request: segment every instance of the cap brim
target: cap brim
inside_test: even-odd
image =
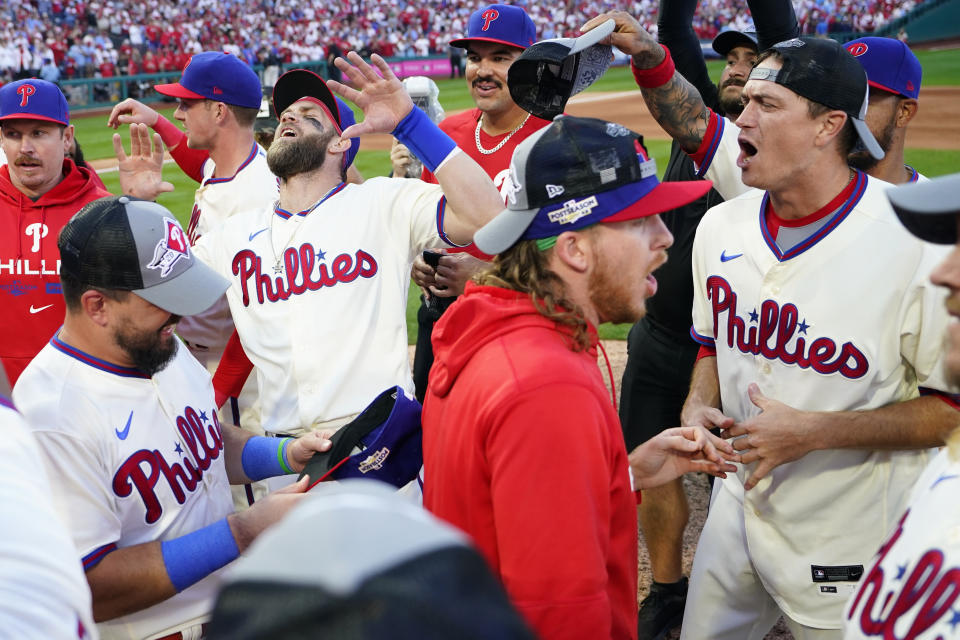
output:
[[[956,244],[958,239],[957,228],[957,215],[960,215],[960,172],[923,182],[913,183],[890,188],[885,192],[894,210],[902,223],[911,233],[924,241],[939,244]]]
[[[575,39],[571,48],[569,54],[574,54],[584,50],[596,44],[612,33],[615,27],[615,20],[611,18]]]
[[[294,69],[285,73],[278,78],[273,90],[273,99],[274,109],[278,119],[287,108],[294,103],[304,98],[313,98],[321,102],[327,109],[337,128],[341,129],[341,124],[338,107],[334,95],[321,77],[315,73],[304,69]]]
[[[522,50],[527,48],[516,43],[499,39],[487,38],[474,37],[470,38],[465,38],[453,40],[449,42],[449,45],[460,48],[467,48],[470,42],[486,42],[505,45],[511,47]]]
[[[45,116],[30,114],[32,113],[23,113],[21,114],[16,113],[1,117],[0,116],[0,121],[17,119],[26,120],[35,120],[55,123],[60,125],[69,126],[69,122]]]
[[[170,313],[181,316],[192,316],[207,310],[229,289],[230,282],[201,261],[191,252],[192,265],[180,274],[163,282],[144,289],[132,291],[145,300]]]
[[[190,90],[178,83],[165,84],[155,85],[154,88],[157,92],[170,97],[192,99],[206,99],[206,97]]]
[[[757,50],[759,47],[757,39],[750,34],[744,32],[733,30],[729,30],[721,33],[714,38],[711,46],[718,55],[724,56],[730,51],[738,46],[751,46]]]
[[[686,205],[703,196],[712,188],[713,184],[710,180],[690,180],[692,181],[663,182],[658,185],[650,192],[629,206],[614,215],[605,218],[600,222],[605,223],[618,222],[656,215]]]
[[[506,250],[515,244],[534,220],[539,208],[520,210],[505,209],[486,224],[475,232],[473,240],[474,245],[484,253],[490,255],[496,255]]]
[[[863,145],[871,156],[878,160],[882,160],[885,155],[884,151],[874,137],[866,123],[862,119],[850,117]]]
[[[703,180],[661,183],[626,207],[614,214],[597,221],[599,223],[612,223],[655,215],[687,204],[701,197],[711,189],[712,182]],[[486,254],[495,255],[509,249],[523,236],[539,212],[538,209],[517,210],[505,209],[475,233],[473,240],[475,246]]]

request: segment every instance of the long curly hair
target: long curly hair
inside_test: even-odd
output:
[[[490,268],[478,274],[474,279],[477,284],[501,287],[529,294],[532,303],[539,313],[559,325],[570,329],[571,348],[577,351],[587,350],[591,343],[587,322],[580,308],[566,297],[564,284],[560,277],[549,268],[548,263],[552,248],[541,251],[534,240],[522,240],[495,258]]]

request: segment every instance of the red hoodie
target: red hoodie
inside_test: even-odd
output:
[[[480,287],[468,282],[464,295],[440,318],[433,331],[434,362],[423,408],[424,504],[433,513],[468,533],[504,584],[514,604],[543,640],[595,638],[634,639],[637,633],[637,523],[626,452],[619,421],[597,365],[596,334],[591,327],[592,347],[583,353],[572,350],[568,333],[536,311],[527,295],[497,287]]]
[[[0,167],[0,306],[0,358],[11,385],[15,383],[21,372],[63,323],[65,307],[60,288],[58,238],[59,232],[69,219],[88,202],[111,194],[100,186],[89,169],[76,167],[72,160],[64,159],[64,178],[54,187],[34,202],[11,183],[8,164]]]

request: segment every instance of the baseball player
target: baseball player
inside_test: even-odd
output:
[[[620,417],[628,452],[664,429],[678,424],[699,346],[689,338],[693,292],[691,256],[695,231],[705,211],[724,200],[712,189],[704,197],[661,215],[674,237],[669,261],[655,271],[659,293],[647,302],[648,313],[632,327],[628,336],[628,356],[621,385]],[[678,72],[693,85],[713,109],[734,118],[742,111],[741,90],[761,48],[799,34],[793,5],[787,0],[749,3],[757,34],[725,30],[713,40],[712,47],[726,62],[717,85],[709,79],[700,43],[691,25],[698,0],[661,1],[658,22],[658,38],[673,56]],[[682,571],[683,534],[690,514],[681,478],[645,492],[638,508],[639,523],[650,559],[652,578],[649,592],[641,604],[638,619],[638,637],[657,640],[682,621],[688,582]],[[699,180],[692,160],[674,140],[664,180]]]
[[[178,82],[154,86],[159,93],[179,100],[174,117],[185,125],[186,133],[148,106],[130,97],[113,107],[107,126],[136,123],[146,125],[159,133],[171,155],[186,174],[199,183],[187,230],[191,244],[238,212],[250,208],[260,209],[271,206],[278,194],[278,182],[267,166],[265,150],[254,141],[254,122],[261,103],[262,91],[259,77],[249,66],[234,55],[220,52],[202,52],[191,57]],[[201,314],[183,319],[178,325],[178,333],[195,357],[213,374],[234,327],[225,297]],[[257,391],[255,379],[250,379],[231,403],[221,411],[220,418],[261,435],[259,412],[256,406]],[[263,483],[233,489],[238,507],[248,505],[268,491]]]
[[[0,519],[5,524],[0,540],[0,588],[4,595],[0,600],[0,626],[5,636],[13,638],[47,638],[55,640],[85,640],[98,638],[92,615],[90,590],[66,527],[54,506],[48,478],[42,467],[41,456],[36,443],[19,414],[5,398],[0,397],[0,427],[4,435],[0,442]]]
[[[503,205],[487,175],[419,110],[414,108],[402,85],[378,56],[373,59],[383,78],[352,54],[353,65],[339,61],[360,92],[331,81],[330,86],[365,110],[365,121],[344,129],[334,97],[321,78],[305,70],[288,71],[274,86],[274,106],[281,121],[267,157],[271,168],[281,181],[277,206],[239,214],[197,243],[198,254],[232,282],[227,296],[241,342],[257,371],[264,428],[269,433],[296,433],[316,427],[344,425],[384,389],[398,384],[412,395],[404,316],[409,269],[413,256],[430,247],[470,243],[473,230]],[[341,156],[350,147],[348,136],[376,130],[390,131],[419,156],[429,170],[438,169],[442,188],[415,180],[370,179],[359,185],[343,183]]]
[[[947,317],[939,309],[940,297],[924,276],[938,259],[938,252],[903,233],[882,195],[882,184],[847,166],[846,158],[858,139],[876,156],[883,155],[863,121],[867,91],[866,76],[853,57],[831,40],[791,40],[774,46],[772,57],[762,55],[743,91],[746,106],[740,117],[738,164],[746,184],[761,188],[708,211],[698,230],[693,252],[694,298],[693,335],[702,345],[681,422],[722,427],[742,453],[745,467],[716,490],[694,564],[683,627],[684,638],[760,638],[782,612],[796,637],[838,637],[843,603],[862,571],[865,550],[879,544],[879,532],[885,530],[926,460],[925,448],[939,444],[956,419],[954,407],[941,399],[947,386],[941,375],[939,341]],[[659,48],[659,59],[629,16],[620,15],[612,42],[632,55],[637,74],[658,107],[668,101],[660,92],[671,92],[674,105],[687,98]],[[852,274],[880,253],[884,263],[869,274],[884,290],[865,296],[863,282],[839,274]],[[696,137],[696,126],[685,122],[688,139]],[[669,109],[657,115],[666,119],[678,115]]]
[[[504,584],[514,604],[541,638],[637,638],[637,532],[633,490],[670,480],[691,467],[674,460],[672,441],[694,446],[687,437],[712,450],[714,439],[703,428],[668,430],[629,454],[633,482],[623,470],[628,460],[614,406],[597,367],[597,324],[636,320],[657,285],[650,273],[663,262],[673,238],[656,214],[700,197],[711,187],[707,181],[658,184],[654,162],[646,158],[639,136],[619,125],[594,119],[562,116],[518,146],[510,166],[515,192],[506,209],[476,233],[474,242],[484,253],[499,254],[478,285],[468,283],[465,294],[438,323],[435,342],[437,356],[423,411],[425,484],[424,506],[468,533]]]
[[[451,47],[466,49],[465,77],[475,108],[444,118],[439,127],[450,136],[460,148],[483,168],[506,200],[510,159],[517,145],[535,132],[548,125],[549,121],[531,115],[518,106],[511,97],[507,82],[507,73],[513,61],[536,40],[536,26],[521,6],[493,4],[481,8],[472,13],[468,23],[466,37],[450,41]],[[465,281],[489,264],[462,251],[440,257],[436,267],[427,264],[421,256],[415,257],[412,275],[414,280],[424,291],[418,315],[418,330],[413,375],[418,398],[423,398],[432,361],[431,336],[434,323],[463,290]],[[436,178],[429,170],[423,172],[422,180],[437,183]]]
[[[26,369],[14,389],[14,399],[39,442],[46,470],[53,480],[55,507],[65,518],[92,593],[94,615],[102,638],[198,638],[210,610],[221,568],[238,556],[265,526],[282,516],[307,487],[303,481],[234,515],[228,484],[300,471],[314,451],[328,449],[331,443],[318,433],[294,441],[260,437],[218,421],[209,374],[173,334],[178,318],[202,311],[221,297],[228,283],[194,257],[185,232],[163,206],[124,197],[98,199],[82,209],[60,233],[61,281],[67,312],[62,327]]]
[[[57,329],[63,317],[63,305],[59,290],[56,238],[60,228],[84,203],[109,194],[97,186],[89,170],[78,167],[64,156],[74,135],[66,100],[57,85],[42,80],[30,79],[7,84],[0,89],[0,127],[3,150],[11,162],[0,168],[0,214],[3,226],[0,230],[0,298],[6,301],[4,313],[0,315],[0,358],[11,387],[15,383],[21,372]]]
[[[956,491],[960,482],[960,431],[954,431],[948,439],[948,447],[940,452],[925,470],[914,488],[906,509],[866,569],[856,593],[849,601],[844,616],[844,640],[856,640],[879,637],[946,638],[955,635],[960,613],[960,541],[957,537],[960,515],[956,507]],[[887,195],[907,229],[922,240],[940,244],[955,244],[954,249],[930,276],[932,283],[948,288],[947,310],[953,316],[960,314],[960,246],[957,242],[960,183],[960,173],[916,185],[908,185],[889,190]],[[954,386],[960,384],[960,325],[952,324],[949,332],[946,359],[947,372]]]

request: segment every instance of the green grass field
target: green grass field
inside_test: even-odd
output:
[[[106,127],[107,114],[87,115],[75,114],[73,118],[77,136],[83,147],[85,156],[88,160],[113,157],[112,131]],[[923,86],[952,86],[960,84],[960,48],[934,51],[916,51],[924,70]],[[911,148],[906,150],[906,162],[929,177],[954,172],[960,167],[960,151],[952,151]],[[168,164],[164,172],[164,178],[174,184],[175,191],[161,196],[159,201],[184,222],[189,218],[196,183],[187,177],[173,164]],[[437,79],[441,103],[446,111],[451,112],[473,106],[464,79]],[[634,91],[636,87],[631,73],[627,67],[616,67],[611,69],[587,91]],[[388,151],[366,151],[361,149],[356,160],[356,166],[364,176],[369,177],[388,174],[390,170]],[[417,287],[411,286],[407,309],[408,333],[412,344],[416,331],[416,310],[419,305]],[[647,145],[662,171],[666,166],[669,155],[669,142],[661,140],[648,140]],[[629,325],[605,325],[599,328],[601,337],[607,339],[625,339]],[[119,193],[119,184],[116,172],[104,172],[101,176],[110,192]],[[707,66],[712,78],[718,81],[723,65],[722,61],[710,61]],[[173,108],[160,108],[161,113],[172,120]],[[126,139],[126,132],[121,130],[122,135]]]

